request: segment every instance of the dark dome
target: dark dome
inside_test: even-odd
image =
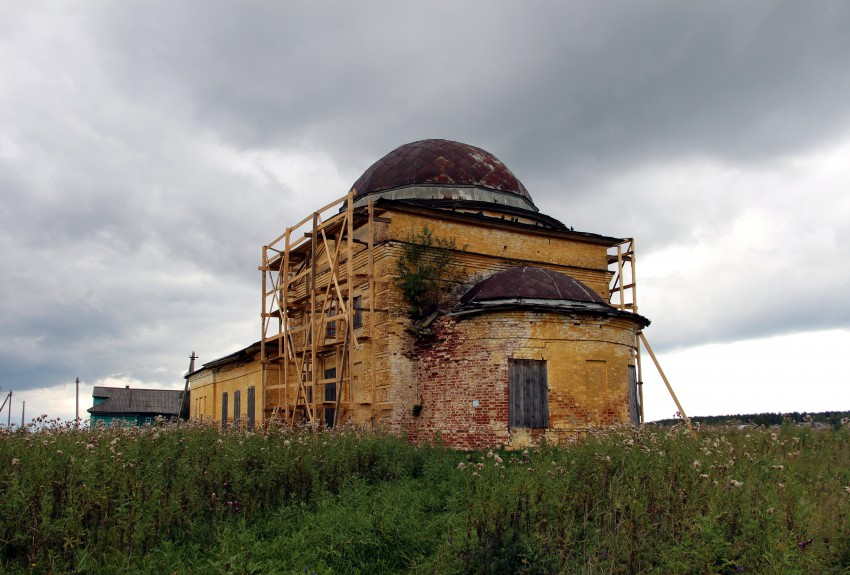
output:
[[[501,161],[487,151],[470,145],[444,139],[428,139],[402,145],[389,153],[369,167],[353,185],[356,192],[355,202],[367,196],[376,194],[396,199],[456,199],[500,203],[537,211],[526,188]]]
[[[494,274],[474,285],[460,300],[453,314],[462,315],[517,308],[547,311],[570,314],[585,314],[593,316],[626,318],[643,327],[649,326],[650,320],[638,314],[619,310],[611,305],[583,283],[567,275],[546,269],[528,266],[520,266]]]
[[[526,300],[554,300],[609,305],[606,301],[580,281],[564,274],[537,267],[522,266],[496,273],[476,284],[460,298],[460,305],[464,306],[486,301],[499,300],[507,301]]]

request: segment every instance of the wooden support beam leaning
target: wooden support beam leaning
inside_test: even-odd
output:
[[[647,350],[670,394],[673,399],[689,430],[695,435],[692,425],[670,384],[646,338],[641,331],[638,333],[641,342]]]

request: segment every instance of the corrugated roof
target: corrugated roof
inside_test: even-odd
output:
[[[93,391],[92,397],[108,399],[88,409],[88,413],[102,415],[111,414],[146,413],[164,415],[178,415],[180,411],[182,390],[174,390],[132,389],[126,387],[122,388],[101,386],[96,386]]]

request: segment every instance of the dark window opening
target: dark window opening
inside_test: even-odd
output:
[[[238,391],[234,391],[233,398],[233,422],[235,426],[238,426],[240,421],[241,415],[241,391],[237,390]]]
[[[337,398],[336,389],[338,383],[324,383],[324,402],[335,402]],[[333,427],[335,419],[336,409],[332,407],[324,407],[324,414],[325,426],[329,428]],[[336,368],[329,368],[324,370],[324,377],[326,380],[336,378]]]
[[[221,420],[223,429],[227,427],[228,423],[228,395],[227,391],[222,393],[221,414]]]
[[[247,399],[247,430],[254,430],[255,420],[255,388],[252,386],[248,388]]]
[[[548,385],[547,364],[545,360],[522,360],[510,359],[509,364],[509,424],[511,428],[548,428]]]
[[[336,339],[336,326],[337,324],[336,320],[329,320],[326,325],[326,331],[325,335],[326,339]],[[332,303],[329,307],[326,313],[327,317],[331,317],[336,315],[335,307]]]
[[[361,328],[363,324],[362,301],[362,296],[358,295],[353,298],[352,309],[353,307],[353,327],[356,329]]]
[[[636,368],[634,365],[628,365],[628,372],[629,397],[630,417],[630,421],[634,427],[639,427],[640,423],[640,410],[639,395]]]

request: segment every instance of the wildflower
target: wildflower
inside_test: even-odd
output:
[[[739,488],[743,486],[743,482],[740,482],[734,479],[731,479],[729,483],[730,483],[731,486],[735,488]]]
[[[476,471],[472,473],[472,476],[476,477],[480,477],[480,476],[477,471]]]
[[[784,485],[786,484],[779,482],[781,483],[777,483],[777,487],[781,490],[784,490],[786,486]]]
[[[95,446],[93,444],[89,443],[85,446],[86,451],[87,450],[91,450],[94,449]]]
[[[697,459],[698,460],[694,460],[692,465],[694,469],[700,469],[701,467],[701,462]]]
[[[778,464],[780,465],[775,465],[771,466],[771,469],[780,471],[784,470],[784,465]]]
[[[285,447],[289,447],[291,444],[290,440],[287,439],[286,441],[285,439],[283,443]]]
[[[466,465],[462,462],[461,462],[457,464],[457,469],[461,470],[465,468]]]
[[[772,515],[775,511],[775,508],[771,508],[773,507],[769,508],[766,511],[768,515]]]
[[[17,466],[20,464],[20,460],[17,458],[13,458],[11,462],[11,463],[13,466]],[[849,489],[850,489],[850,488],[846,488]]]
[[[529,453],[527,449],[526,449],[522,452],[522,456],[527,458],[529,455]]]
[[[700,478],[705,480],[709,478],[709,475],[704,473],[700,475]]]
[[[56,453],[57,456],[60,456],[64,453],[60,450],[57,450]]]
[[[499,465],[503,463],[503,462],[502,458],[498,455],[497,454],[493,457],[495,464]]]
[[[850,486],[845,486],[843,489],[845,493],[850,494]],[[13,462],[15,461],[17,460],[13,460]]]
[[[804,551],[806,547],[812,543],[814,539],[810,538],[809,539],[798,542],[797,547],[802,551]]]
[[[493,458],[494,454],[492,450],[490,450],[489,452],[488,450],[487,457],[489,458]]]

